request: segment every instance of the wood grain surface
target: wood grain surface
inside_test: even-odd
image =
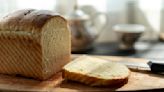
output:
[[[0,91],[39,91],[62,92],[69,91],[74,92],[93,91],[127,91],[146,90],[163,90],[164,92],[164,75],[153,74],[150,72],[132,71],[128,82],[126,85],[119,87],[114,87],[116,88],[110,87],[92,87],[75,82],[70,81],[62,79],[62,75],[63,74],[59,73],[55,75],[50,79],[46,81],[40,81],[32,79],[25,78],[16,76],[0,75]],[[144,59],[138,59],[125,57],[107,56],[94,56],[92,57],[96,57],[108,60],[116,61],[122,61],[122,62],[126,61],[137,62],[141,62],[145,63],[148,61]],[[80,55],[73,55],[72,57],[73,59],[78,57]]]

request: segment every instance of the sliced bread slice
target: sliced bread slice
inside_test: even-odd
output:
[[[126,66],[119,63],[109,61],[101,59],[88,56],[82,56],[78,58],[69,63],[65,66],[64,65],[63,73],[63,77],[66,79],[79,82],[93,86],[119,86],[127,83],[129,75],[130,75],[130,71],[129,70]]]

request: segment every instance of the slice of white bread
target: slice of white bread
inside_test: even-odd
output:
[[[69,63],[65,66],[64,65],[63,73],[63,77],[66,79],[79,82],[93,86],[118,86],[126,84],[128,80],[129,74],[130,76],[130,72],[129,70],[126,66],[119,63],[109,61],[101,59],[88,56],[82,56],[78,58]]]

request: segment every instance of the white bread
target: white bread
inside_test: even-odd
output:
[[[63,72],[63,77],[66,79],[75,81],[79,82],[93,86],[120,86],[125,84],[126,83],[127,83],[130,72],[128,68],[124,65],[114,62],[112,62],[104,60],[97,58],[86,56],[82,56],[69,63],[65,66],[64,65]]]
[[[68,30],[67,21],[62,17],[50,11],[46,10],[45,10],[23,9],[25,10],[19,10],[10,14],[6,16],[0,20],[0,73],[7,74],[16,75],[20,75],[37,79],[43,80],[47,79],[53,75],[61,70],[64,65],[70,61],[71,45],[70,35],[70,31]]]

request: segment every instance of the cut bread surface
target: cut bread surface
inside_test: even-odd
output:
[[[102,59],[90,57],[88,56],[82,56],[78,58],[71,62],[65,66],[64,65],[63,76],[64,78],[72,80],[81,82],[87,84],[91,85],[92,86],[99,86],[103,85],[105,86],[109,85],[122,84],[126,83],[130,74],[130,73],[129,69],[125,66],[121,64],[114,62],[107,61]]]
[[[61,70],[61,69],[64,65],[70,61],[70,39],[69,31],[68,31],[66,22],[60,19],[52,18],[45,26],[42,30],[43,30],[42,33],[43,37],[42,35],[42,51],[43,55],[42,60],[44,61],[43,64],[44,70],[43,72],[44,76],[49,76]],[[50,31],[47,31],[48,30]]]

